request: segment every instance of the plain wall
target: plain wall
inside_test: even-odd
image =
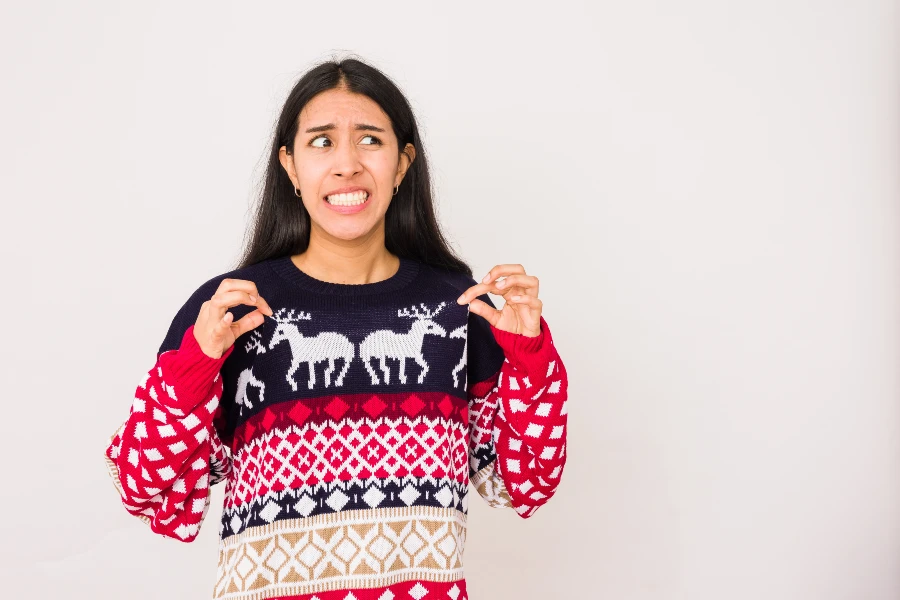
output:
[[[530,519],[489,507],[472,490],[465,567],[472,600],[582,598],[710,600],[893,600],[900,597],[900,193],[898,2],[637,0],[630,2],[556,2],[541,6],[518,2],[51,2],[5,3],[0,14],[3,301],[3,468],[0,567],[8,598],[208,599],[215,579],[217,531],[224,486],[218,486],[199,538],[191,545],[160,537],[122,508],[102,460],[107,439],[127,416],[132,397],[175,312],[200,282],[234,267],[278,111],[298,75],[322,58],[355,53],[386,71],[407,93],[420,120],[434,173],[441,220],[452,242],[480,276],[497,263],[518,262],[540,279],[544,312],[570,376],[568,463],[557,495]]]

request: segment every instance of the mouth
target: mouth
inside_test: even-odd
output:
[[[332,194],[323,198],[328,207],[335,211],[344,214],[359,212],[369,205],[369,193],[364,190],[356,190],[358,191],[340,194]]]
[[[365,190],[359,190],[348,193],[341,193],[325,196],[324,199],[329,205],[340,207],[350,207],[359,206],[367,202],[369,195]]]

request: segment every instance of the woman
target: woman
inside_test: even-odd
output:
[[[105,459],[126,510],[148,523],[154,532],[187,542],[194,540],[208,509],[211,485],[226,481],[214,598],[386,599],[467,598],[462,563],[470,481],[487,503],[529,517],[555,493],[565,464],[567,378],[541,311],[537,278],[516,264],[499,264],[477,283],[470,268],[449,249],[434,216],[427,161],[410,105],[386,75],[356,59],[321,64],[301,77],[284,105],[274,137],[263,193],[250,242],[239,267],[203,283],[176,313],[153,366],[138,385],[129,418],[109,440]],[[497,310],[486,292],[504,296],[505,306]]]

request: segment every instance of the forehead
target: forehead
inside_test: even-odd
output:
[[[320,93],[313,97],[304,107],[299,116],[300,127],[333,123],[339,127],[345,126],[359,122],[382,126],[389,130],[390,119],[376,102],[367,96],[340,89],[331,89]]]

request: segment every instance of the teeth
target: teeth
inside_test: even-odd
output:
[[[351,193],[344,193],[327,196],[326,199],[331,205],[351,206],[360,204],[366,201],[368,195],[364,190]]]

